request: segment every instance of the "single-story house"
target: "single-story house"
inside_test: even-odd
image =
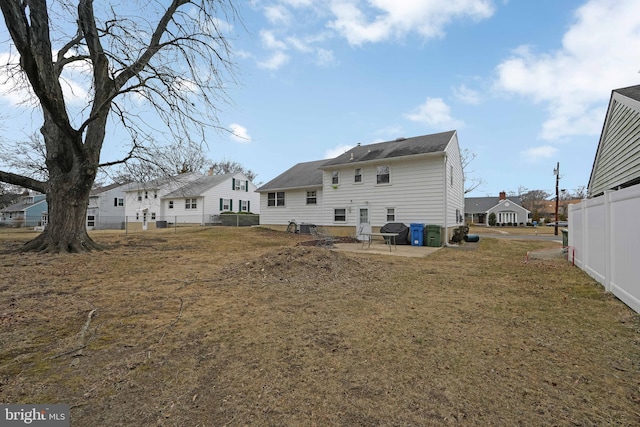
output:
[[[0,210],[0,224],[7,226],[22,227],[45,227],[48,221],[48,206],[45,194],[30,193],[21,197],[17,202],[6,207]]]
[[[490,213],[494,213],[496,217],[496,223],[502,225],[525,225],[531,221],[530,211],[522,207],[518,203],[507,197],[505,192],[500,192],[498,197],[465,197],[465,220],[467,224],[479,224],[488,225]]]
[[[213,218],[224,212],[253,213],[259,213],[259,195],[255,192],[256,187],[243,173],[236,173],[220,175],[205,175],[194,173],[188,173],[177,176],[159,179],[148,183],[131,183],[125,186],[125,214],[129,229],[139,227],[144,230],[168,223],[209,224],[214,222]]]
[[[387,223],[401,222],[409,226],[412,222],[439,226],[443,232],[443,242],[447,241],[454,228],[463,224],[464,214],[464,181],[457,131],[406,138],[366,145],[359,144],[336,158],[296,164],[256,190],[260,195],[260,224],[266,227],[285,230],[290,221],[325,226],[334,235],[355,235],[358,229],[369,226],[374,232]]]

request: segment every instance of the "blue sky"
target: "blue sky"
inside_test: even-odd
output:
[[[258,173],[258,181],[268,181],[295,163],[334,156],[359,142],[364,144],[457,129],[461,148],[471,150],[477,156],[469,167],[469,174],[484,178],[486,185],[469,195],[482,196],[517,190],[519,186],[553,192],[555,184],[553,170],[560,161],[562,187],[570,190],[587,184],[611,90],[640,83],[640,1],[586,1],[558,0],[520,1],[426,0],[418,1],[384,0],[359,1],[259,0],[241,9],[249,35],[238,28],[234,47],[239,54],[240,86],[230,92],[236,106],[225,110],[223,124],[234,124],[250,141],[215,139],[210,144],[212,157],[239,161]]]
[[[497,195],[501,191],[516,191],[520,186],[554,192],[555,182],[553,170],[560,161],[561,187],[571,190],[587,184],[612,89],[640,84],[640,3],[636,0],[540,0],[534,1],[492,0],[254,0],[239,7],[245,27],[236,23],[229,30],[238,69],[237,86],[228,88],[233,105],[224,106],[219,115],[220,123],[240,136],[211,132],[208,138],[209,159],[237,161],[258,174],[257,181],[265,183],[296,163],[333,157],[353,146],[456,129],[461,147],[477,155],[466,172],[487,182],[469,196]],[[1,102],[16,108],[6,96]]]

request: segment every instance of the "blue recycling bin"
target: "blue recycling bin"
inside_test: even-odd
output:
[[[424,224],[418,223],[410,223],[410,238],[412,246],[424,246]]]

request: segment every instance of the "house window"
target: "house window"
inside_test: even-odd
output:
[[[124,205],[124,199],[122,198],[114,198],[114,207],[123,207]]]
[[[240,186],[240,190],[242,191],[246,191],[246,186],[247,182],[245,181],[241,181]]]
[[[356,168],[354,174],[354,183],[361,183],[362,181],[362,172],[361,168]]]
[[[377,184],[385,184],[390,182],[390,169],[388,165],[382,165],[377,167]]]
[[[174,205],[174,200],[173,202],[172,200],[168,202],[168,207],[169,209],[173,209]]]
[[[154,199],[157,199],[158,195],[157,197],[157,192],[154,192]]]
[[[94,227],[95,225],[95,216],[93,215],[88,215],[87,218],[87,226],[90,227]]]
[[[313,205],[317,204],[317,195],[316,191],[307,191],[306,194],[306,204],[309,205]]]
[[[333,171],[332,174],[332,185],[338,185],[339,183],[339,171]]]
[[[283,192],[275,192],[273,193],[268,193],[267,198],[267,206],[271,207],[276,206],[285,206],[285,193]]]
[[[157,213],[153,212],[151,214],[151,220],[155,220],[156,218],[156,214]]]
[[[148,199],[148,191],[145,191],[144,194],[144,198],[147,199]]]
[[[136,212],[136,221],[140,220],[139,219],[139,214],[140,213]]]
[[[138,191],[137,196],[138,201],[142,201],[142,194],[143,193],[139,192]]]
[[[387,208],[386,211],[386,221],[389,222],[395,222],[395,208]]]
[[[337,208],[339,209],[334,209],[334,221],[337,222],[346,222],[346,209],[344,208]]]
[[[223,199],[222,202],[222,211],[230,211],[231,209],[231,200],[229,199]]]
[[[185,209],[196,209],[197,207],[197,199],[193,198],[190,199],[188,198],[186,199],[185,200]]]
[[[240,200],[240,208],[241,212],[248,212],[248,201],[246,201]]]
[[[240,180],[235,180],[235,190],[239,190],[241,189]]]

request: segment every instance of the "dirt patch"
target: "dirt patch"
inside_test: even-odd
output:
[[[101,253],[68,255],[0,254],[0,401],[14,403],[70,403],[73,425],[149,426],[228,425],[635,425],[639,424],[640,385],[640,318],[579,270],[560,260],[524,263],[526,252],[554,246],[551,242],[501,241],[484,237],[474,252],[445,247],[423,259],[341,252],[298,245],[309,238],[259,229],[232,229],[220,227],[128,235],[96,233],[95,240],[112,248]],[[21,238],[0,235],[0,241],[15,242]]]

